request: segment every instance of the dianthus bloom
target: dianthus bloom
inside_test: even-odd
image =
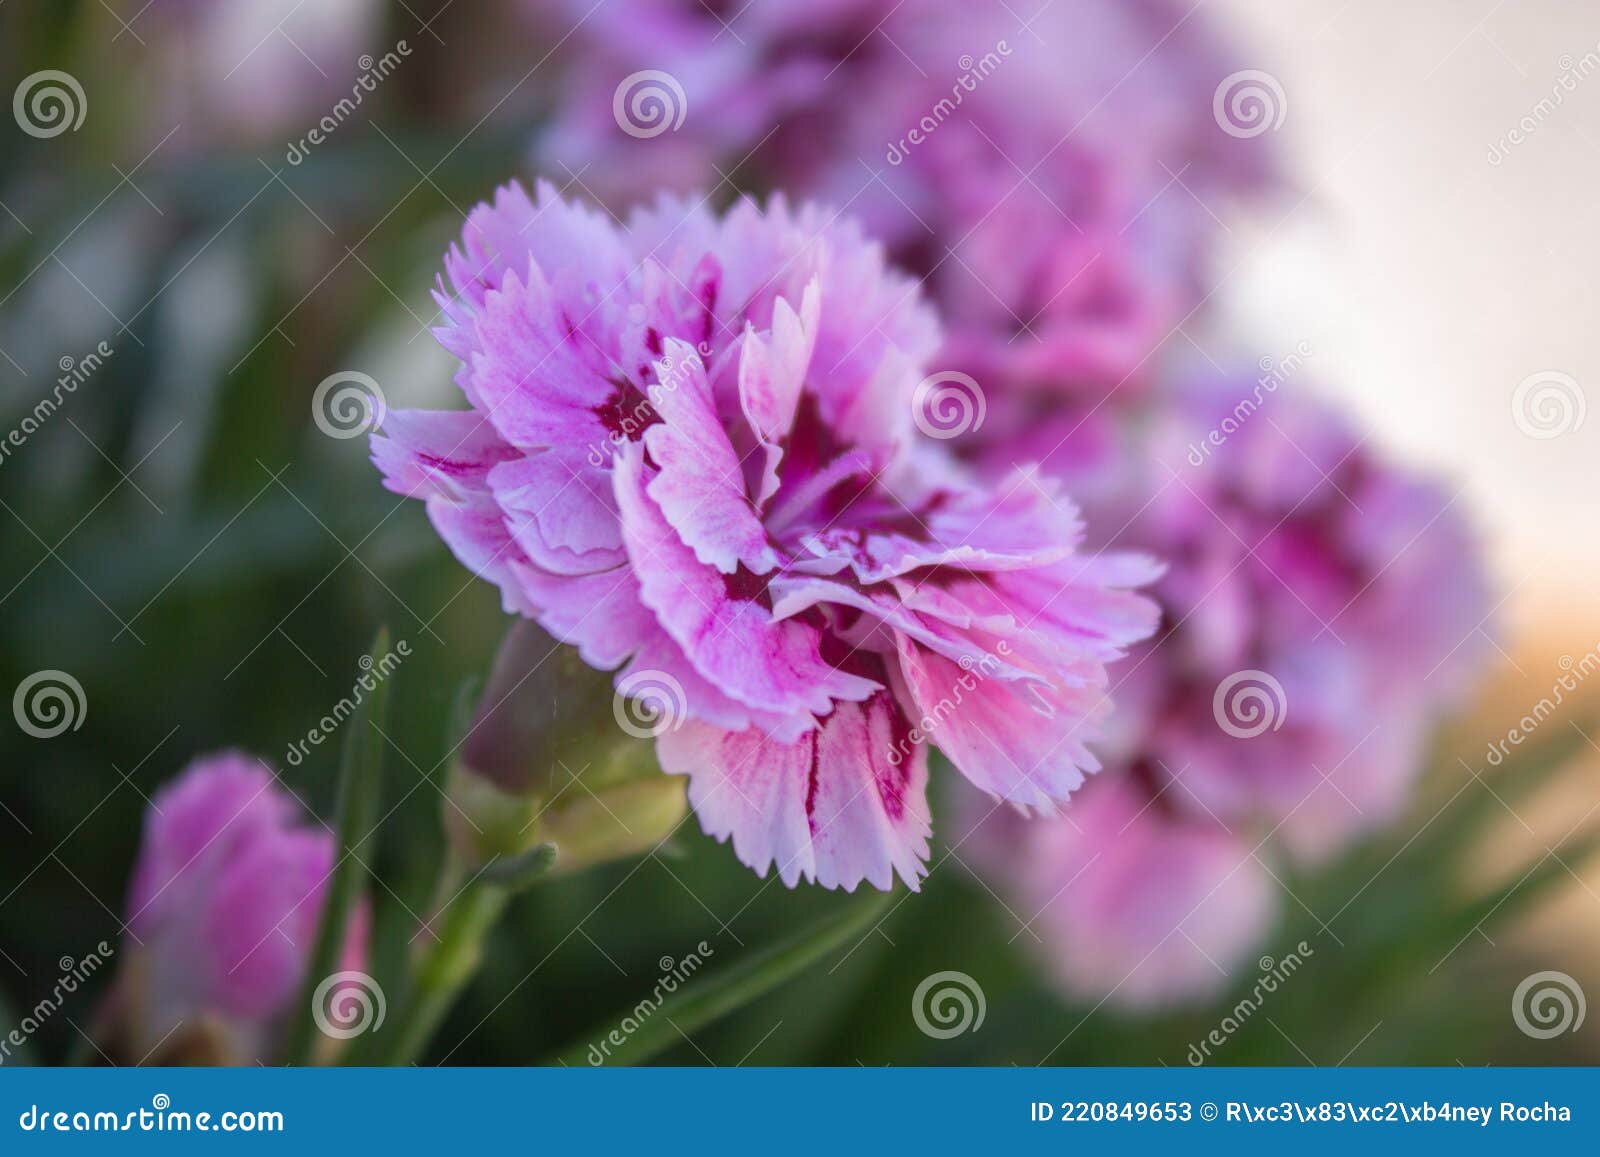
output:
[[[1488,608],[1486,578],[1450,492],[1388,464],[1330,407],[1270,377],[1201,380],[1167,392],[1131,441],[1125,476],[1086,503],[1101,534],[1171,560],[1155,591],[1165,615],[1156,639],[1133,653],[1116,688],[1117,714],[1105,747],[1108,768],[1074,805],[1069,819],[1028,829],[1029,856],[1013,856],[1016,834],[1001,820],[975,835],[983,862],[1045,908],[1039,922],[1059,932],[1049,948],[1074,995],[1147,1003],[1204,995],[1250,954],[1276,905],[1272,860],[1283,854],[1314,864],[1398,816],[1424,763],[1428,741],[1443,713],[1458,705],[1482,657]],[[1197,930],[1197,913],[1223,912],[1204,926],[1234,930],[1220,942]],[[1114,836],[1094,816],[1119,814]],[[1159,843],[1167,851],[1139,856],[1131,848]]]
[[[109,1011],[107,1037],[130,1058],[197,1063],[244,1063],[269,1060],[279,1021],[301,985],[319,921],[326,884],[334,864],[335,839],[326,828],[302,824],[303,809],[259,760],[236,751],[196,759],[178,779],[157,793],[145,818],[144,833],[128,896],[129,945]],[[364,954],[365,914],[352,921],[345,954],[347,967],[358,967]]]
[[[1125,766],[1112,765],[1084,787],[1063,817],[1031,820],[973,795],[964,805],[978,829],[958,851],[973,867],[1003,884],[1015,912],[1029,927],[1017,937],[1020,943],[1038,941],[1044,966],[1070,996],[1091,1003],[1105,1000],[1121,1007],[1146,1008],[1212,995],[1226,984],[1233,969],[1246,959],[1270,929],[1278,908],[1276,883],[1253,856],[1255,841],[1206,816],[1179,816],[1153,799],[1147,783],[1129,774]]]
[[[632,201],[647,181],[681,189],[702,187],[719,172],[742,187],[774,187],[843,205],[888,245],[894,261],[926,279],[950,329],[939,367],[973,374],[985,387],[1036,387],[1077,396],[1138,385],[1150,354],[1195,307],[1208,250],[1231,203],[1272,185],[1271,141],[1261,136],[1282,100],[1266,86],[1245,84],[1238,125],[1213,109],[1218,88],[1233,96],[1239,77],[1205,12],[1172,0],[1064,0],[1023,8],[961,0],[830,0],[806,5],[760,0],[725,10],[692,0],[594,4],[587,0],[527,0],[557,51],[553,124],[536,149],[542,163],[580,173],[584,184]]]
[[[755,870],[835,886],[918,884],[927,858],[926,747],[930,737],[977,787],[1019,806],[1050,811],[1098,765],[1085,745],[1106,705],[1106,664],[1154,627],[1155,606],[1131,591],[1157,572],[1143,556],[1078,554],[1083,529],[1075,508],[1051,483],[1022,471],[990,490],[970,482],[936,443],[916,437],[912,400],[939,330],[910,281],[887,268],[879,248],[817,209],[740,202],[723,218],[669,198],[632,215],[625,229],[542,188],[536,204],[515,184],[469,214],[462,247],[447,255],[440,340],[462,363],[456,379],[472,409],[458,412],[391,412],[372,448],[389,489],[425,500],[433,524],[465,566],[499,586],[506,609],[529,616],[656,711],[657,753],[665,771],[690,776],[690,801],[705,827]]]

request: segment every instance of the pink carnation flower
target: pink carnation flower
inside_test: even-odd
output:
[[[334,837],[326,828],[303,825],[303,809],[259,760],[236,751],[196,759],[179,778],[157,793],[145,818],[144,834],[128,897],[132,958],[124,964],[113,1002],[116,1026],[135,1059],[162,1045],[180,1059],[196,1056],[238,1063],[269,1059],[273,1031],[303,981],[334,856]],[[345,965],[356,969],[364,956],[365,914],[352,922]]]
[[[1049,811],[1098,766],[1086,745],[1105,706],[1106,664],[1154,627],[1154,605],[1131,591],[1157,572],[1138,555],[1081,556],[1078,512],[1053,484],[1021,471],[993,490],[974,485],[936,443],[916,437],[912,398],[939,331],[912,283],[886,266],[880,249],[815,208],[740,203],[723,218],[669,199],[632,215],[625,229],[542,188],[536,203],[514,184],[474,210],[440,284],[441,342],[462,361],[456,379],[472,409],[458,412],[391,412],[372,452],[390,490],[423,499],[435,527],[465,565],[500,588],[506,609],[529,616],[659,711],[657,749],[664,770],[690,776],[690,799],[704,826],[757,871],[834,886],[917,884],[927,859],[926,738],[932,737],[973,784],[1019,806]]]
[[[1290,384],[1267,389],[1245,377],[1198,380],[1173,391],[1131,456],[1132,469],[1119,492],[1094,498],[1100,527],[1119,544],[1161,551],[1173,564],[1157,589],[1167,622],[1144,662],[1130,663],[1117,749],[1155,762],[1160,782],[1181,776],[1180,803],[1192,813],[1234,819],[1265,816],[1297,855],[1323,859],[1357,835],[1391,822],[1405,805],[1439,716],[1457,706],[1478,673],[1487,644],[1488,584],[1461,509],[1448,489],[1387,462],[1335,409]]]
[[[1482,664],[1490,602],[1482,566],[1452,494],[1385,461],[1330,407],[1274,379],[1221,378],[1168,390],[1130,431],[1122,475],[1085,497],[1094,528],[1109,541],[1154,552],[1171,563],[1154,590],[1165,615],[1156,639],[1134,650],[1114,690],[1118,704],[1104,747],[1107,769],[1065,818],[1031,826],[1023,855],[1005,816],[991,817],[973,837],[981,860],[1051,930],[1049,953],[1071,993],[1146,1005],[1203,996],[1257,945],[1277,904],[1270,865],[1282,853],[1315,864],[1399,816],[1424,765],[1429,741],[1443,714],[1459,705]],[[1097,819],[1103,811],[1120,814],[1115,836]]]

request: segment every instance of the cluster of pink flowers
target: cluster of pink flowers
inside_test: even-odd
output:
[[[1111,540],[1153,552],[1169,565],[1154,591],[1165,616],[1155,638],[1132,653],[1115,686],[1117,710],[1103,753],[1108,767],[1078,797],[1065,820],[1023,824],[982,801],[968,801],[974,862],[1001,881],[1049,935],[1047,956],[1070,993],[1143,1006],[1208,995],[1258,948],[1286,897],[1279,883],[1284,859],[1320,864],[1350,841],[1397,818],[1425,761],[1427,744],[1441,715],[1459,704],[1486,646],[1487,586],[1454,495],[1385,461],[1336,411],[1294,387],[1263,394],[1256,379],[1239,376],[1191,380],[1160,390],[1146,410],[1128,416],[1119,470],[1089,489],[1090,525]]]
[[[667,716],[656,742],[664,770],[690,776],[690,799],[705,827],[758,871],[835,886],[918,884],[928,855],[927,748],[908,739],[916,720],[939,716],[938,744],[971,783],[1018,807],[1051,812],[1099,765],[1086,746],[1108,706],[1106,665],[1155,626],[1155,606],[1132,591],[1157,573],[1145,556],[1081,552],[1082,521],[1059,486],[1024,469],[984,485],[914,426],[913,399],[940,334],[914,283],[887,267],[880,249],[818,209],[741,202],[724,217],[666,196],[619,225],[542,187],[536,202],[514,184],[471,213],[437,294],[467,411],[391,413],[372,453],[391,490],[424,500],[435,527],[464,564],[499,587],[507,610],[531,616],[597,668],[616,670],[619,693],[645,687]]]
[[[556,48],[538,70],[550,116],[532,149],[549,185],[508,185],[470,212],[435,291],[463,408],[389,411],[371,449],[387,488],[421,503],[461,564],[648,710],[661,769],[684,777],[698,822],[759,874],[837,888],[919,886],[930,861],[929,745],[968,781],[951,845],[1018,903],[1067,993],[1146,1006],[1214,992],[1262,941],[1281,906],[1277,864],[1319,863],[1403,808],[1431,731],[1471,684],[1486,614],[1486,585],[1451,494],[1390,464],[1339,415],[1294,384],[1265,398],[1231,377],[1176,382],[1159,353],[1204,304],[1218,215],[1280,186],[1268,142],[1228,130],[1213,101],[1236,66],[1191,7],[1168,0],[1058,0],[1034,14],[952,0],[760,0],[737,9],[690,0],[525,0]],[[153,808],[129,906],[141,961],[127,969],[114,1003],[142,1045],[186,1021],[217,1027],[230,1055],[260,1056],[302,975],[333,849],[251,759],[227,755],[197,766]],[[951,380],[975,390],[958,440],[926,408]]]
[[[565,175],[620,205],[643,199],[660,187],[718,195],[721,182],[816,198],[856,217],[927,290],[944,315],[948,343],[938,361],[992,386],[1087,394],[1137,386],[1148,357],[1199,299],[1217,214],[1272,185],[1271,150],[1224,131],[1213,117],[1213,90],[1236,68],[1204,15],[1175,0],[1066,0],[1020,7],[941,0],[832,0],[803,6],[764,0],[724,10],[691,0],[595,5],[587,0],[527,0],[556,52],[544,68],[559,75],[563,94],[533,156],[553,180]]]
[[[458,558],[629,694],[646,687],[669,717],[656,742],[663,769],[687,776],[699,821],[757,871],[844,887],[916,882],[928,870],[927,745],[936,745],[976,789],[955,847],[1023,902],[1067,991],[1147,1005],[1211,992],[1266,933],[1279,906],[1274,860],[1319,861],[1399,812],[1432,729],[1470,681],[1487,599],[1471,545],[1446,493],[1395,468],[1297,383],[1242,427],[1227,422],[1249,382],[1174,382],[1160,347],[1204,303],[1218,214],[1280,186],[1269,142],[1228,130],[1213,100],[1237,69],[1203,20],[1167,0],[1063,0],[1026,19],[1003,6],[832,0],[804,9],[758,2],[735,13],[675,0],[616,6],[529,0],[551,34],[551,116],[533,150],[547,176],[616,212],[670,190],[624,220],[512,186],[472,212],[437,293],[466,411],[392,414],[373,454],[391,490],[420,498]],[[957,441],[924,408],[952,378],[973,389]],[[834,207],[739,201],[722,217],[704,208],[754,186]],[[1189,446],[1226,426],[1231,436],[1189,463]]]

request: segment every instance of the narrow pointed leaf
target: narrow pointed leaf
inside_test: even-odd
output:
[[[335,823],[336,863],[328,883],[314,946],[299,997],[293,1011],[285,1054],[288,1064],[313,1064],[318,1043],[312,1007],[317,986],[337,969],[350,918],[357,905],[367,879],[366,861],[374,851],[364,844],[376,825],[380,799],[389,679],[380,679],[345,724]],[[369,652],[374,660],[390,651],[388,628],[380,628]]]
[[[611,1047],[606,1059],[607,1064],[634,1065],[647,1060],[701,1028],[768,993],[838,947],[867,930],[887,912],[893,894],[873,892],[855,899],[794,937],[758,951],[735,964],[696,981],[668,997],[618,1046]],[[603,1039],[627,1016],[637,1015],[632,1006],[597,1026],[580,1042],[555,1058],[553,1062],[574,1066],[589,1066],[589,1042]]]

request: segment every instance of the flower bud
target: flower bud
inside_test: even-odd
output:
[[[661,774],[650,744],[625,734],[617,725],[610,676],[587,666],[573,649],[558,643],[533,623],[519,619],[507,633],[448,780],[444,822],[454,848],[469,864],[518,855],[540,842],[557,844],[556,872],[567,872],[646,851],[663,839],[682,818],[686,806],[683,780]]]
[[[335,839],[327,829],[302,823],[303,808],[260,760],[240,753],[228,752],[199,759],[152,800],[128,898],[128,938],[117,980],[97,1022],[97,1034],[117,1062],[204,1064],[271,1063],[277,1035],[304,978],[335,857]],[[342,967],[359,970],[365,958],[367,912],[362,908],[350,922]]]

